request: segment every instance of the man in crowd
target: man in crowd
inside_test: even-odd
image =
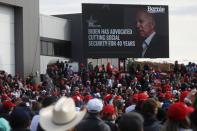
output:
[[[99,114],[102,110],[103,108],[103,104],[101,100],[96,98],[89,100],[89,103],[88,101],[87,106],[88,116],[77,125],[76,130],[77,131],[111,131],[110,127],[100,118]]]

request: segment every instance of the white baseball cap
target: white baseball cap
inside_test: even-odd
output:
[[[95,98],[90,100],[89,100],[87,104],[87,108],[88,112],[95,113],[99,113],[103,108],[103,104],[101,100],[97,98]]]

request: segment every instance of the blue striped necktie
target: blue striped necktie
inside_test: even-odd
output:
[[[142,57],[144,57],[145,54],[148,46],[145,40],[142,45],[142,49],[143,49],[142,53]]]

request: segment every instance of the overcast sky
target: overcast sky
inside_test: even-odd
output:
[[[169,7],[169,27],[170,49],[170,59],[193,60],[197,61],[197,0],[40,0],[40,13],[43,14],[49,15],[60,14],[81,13],[81,3],[95,3],[116,4],[147,4],[164,5],[168,5]]]

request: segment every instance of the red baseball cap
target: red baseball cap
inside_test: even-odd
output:
[[[194,108],[192,107],[188,107],[185,103],[181,102],[176,102],[178,103],[175,103],[169,106],[167,114],[169,119],[174,120],[184,120],[188,115],[194,111]]]
[[[113,98],[116,100],[121,100],[122,98],[122,96],[118,95]]]
[[[108,115],[113,115],[115,113],[115,109],[113,105],[111,104],[106,105],[103,109],[102,112],[102,113]]]
[[[1,99],[6,100],[10,99],[8,95],[6,94],[2,94],[1,97]]]
[[[133,101],[138,101],[138,94],[133,94],[132,99],[133,97]]]
[[[141,101],[146,101],[149,97],[149,95],[145,92],[141,92],[143,93],[139,93],[138,96],[138,100]]]
[[[103,100],[104,98],[104,102],[105,100],[107,102],[112,99],[113,95],[111,94],[106,94],[108,95],[104,96]]]
[[[164,93],[159,93],[159,96],[158,97],[162,98],[166,98],[165,97]]]
[[[165,95],[165,99],[167,99],[168,100],[173,98],[173,97],[172,93],[168,92],[167,91]]]
[[[2,104],[4,108],[8,109],[12,107],[15,107],[16,105],[10,101],[4,101]]]
[[[180,102],[184,102],[185,96],[186,98],[189,93],[189,91],[183,91],[180,96]]]
[[[72,95],[72,99],[76,102],[82,101],[81,97],[77,95],[73,96]]]
[[[87,102],[91,99],[92,99],[94,98],[90,95],[86,95],[84,98],[84,101]]]

